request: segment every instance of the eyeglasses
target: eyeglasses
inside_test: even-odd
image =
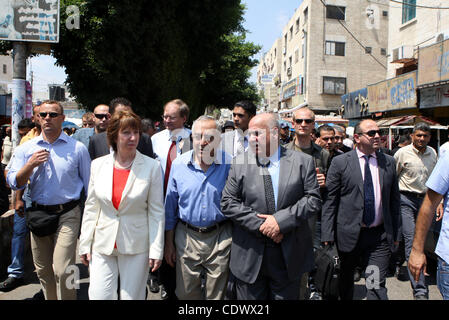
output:
[[[298,124],[303,124],[301,123],[306,122],[306,124],[310,124],[313,123],[314,120],[312,119],[295,119],[295,122]]]
[[[375,137],[377,133],[378,134],[379,134],[380,137],[380,130],[371,130],[369,131],[361,134],[365,134],[370,137]]]
[[[108,118],[108,114],[94,114],[96,118],[102,120],[102,119],[106,119]]]
[[[165,120],[169,120],[174,121],[179,117],[174,116],[162,115],[162,119]]]
[[[51,118],[55,118],[59,116],[61,114],[54,112],[40,112],[39,114],[41,118],[46,118],[48,114],[50,117]]]

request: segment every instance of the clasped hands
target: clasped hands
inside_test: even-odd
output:
[[[260,218],[265,219],[265,220],[260,227],[259,230],[262,234],[270,238],[276,243],[280,243],[283,239],[283,235],[280,231],[279,225],[273,215],[259,214],[256,215]]]

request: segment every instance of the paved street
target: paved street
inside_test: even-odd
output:
[[[0,300],[27,300],[32,299],[34,295],[38,293],[40,289],[40,285],[37,279],[35,272],[31,271],[26,279],[26,284],[10,292],[6,293],[0,292]],[[388,293],[390,300],[413,300],[412,292],[409,281],[401,281],[393,277],[389,277],[387,280]],[[78,300],[87,300],[88,298],[87,290],[89,281],[87,268],[77,260],[77,265],[80,271],[80,287],[78,291]],[[435,276],[435,270],[429,270],[431,276],[427,278],[429,286],[429,300],[443,300],[436,285]],[[363,279],[356,283],[355,290],[355,300],[362,300],[365,298],[364,281]],[[148,300],[160,300],[160,293],[156,294],[149,293]],[[405,263],[402,268],[402,272],[406,271]],[[31,269],[33,267],[27,266]]]

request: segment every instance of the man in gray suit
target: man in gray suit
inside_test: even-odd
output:
[[[249,124],[249,150],[234,158],[222,197],[221,206],[223,214],[234,222],[230,263],[230,269],[233,277],[231,298],[246,300],[289,299],[298,299],[301,275],[311,270],[314,264],[312,238],[307,219],[321,209],[320,193],[313,158],[308,155],[279,146],[279,125],[275,115],[266,113],[253,117]]]
[[[339,286],[341,299],[352,300],[354,288],[354,270],[361,256],[366,267],[365,273],[368,300],[387,299],[386,276],[391,252],[397,250],[400,236],[400,196],[394,158],[375,150],[380,142],[380,132],[376,123],[372,120],[363,120],[355,127],[354,138],[357,145],[356,149],[334,158],[328,171],[326,183],[328,191],[327,198],[323,206],[321,223],[322,229],[321,240],[326,245],[336,242],[341,262],[341,276]]]
[[[247,131],[250,120],[256,115],[256,106],[250,101],[245,100],[237,102],[234,106],[233,113],[233,118],[234,122],[235,130],[226,132],[222,135],[221,145],[220,145],[219,149],[221,149],[233,157],[246,151],[248,147],[248,138]]]

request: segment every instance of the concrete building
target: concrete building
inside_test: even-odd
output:
[[[280,77],[282,60],[282,54],[281,39],[277,38],[269,51],[264,54],[258,66],[257,77],[257,82],[262,93],[263,101],[263,105],[267,111],[279,110],[280,85],[281,81]]]
[[[386,74],[389,8],[389,0],[304,0],[297,9],[284,28],[280,39],[281,45],[281,64],[273,78],[279,77],[278,89],[280,93],[279,104],[281,111],[287,115],[297,107],[307,105],[319,114],[337,113],[341,105],[341,95],[364,87],[368,84],[385,79]],[[262,79],[265,74],[262,67],[258,78]]]
[[[7,94],[9,91],[7,86],[12,84],[13,72],[13,61],[11,56],[9,55],[0,55],[0,94]]]
[[[391,78],[409,71],[416,70],[416,66],[418,57],[418,48],[425,47],[449,38],[449,7],[448,1],[440,0],[403,0],[404,4],[390,3],[389,37],[388,50],[388,67],[387,78]],[[447,9],[432,9],[430,8],[444,7]]]

